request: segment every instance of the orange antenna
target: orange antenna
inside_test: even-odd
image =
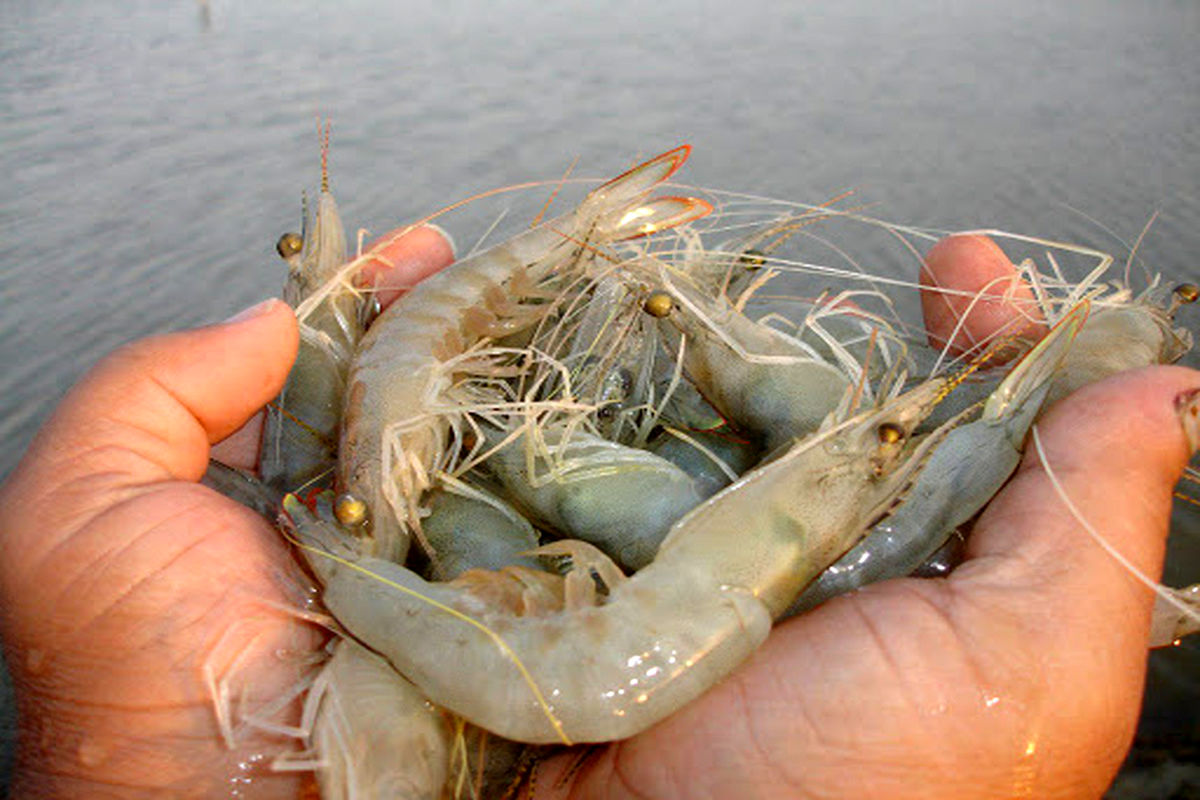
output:
[[[548,199],[534,219],[531,223],[531,227],[535,227],[540,223],[555,199],[560,190],[576,167],[580,157],[577,155],[556,184]]]
[[[324,130],[322,135],[321,120],[318,118],[317,129],[320,144],[321,160],[321,190],[323,194],[329,192],[328,159],[330,142],[331,124],[329,120],[324,120]]]
[[[1200,501],[1182,492],[1175,491],[1172,496],[1193,505],[1200,507]]]
[[[867,350],[863,360],[860,377],[856,386],[850,409],[850,413],[856,412],[861,401],[866,385],[870,362],[875,348],[878,331],[878,327],[872,327]]]
[[[1000,352],[1019,338],[1031,325],[1031,321],[1027,321],[1018,328],[997,338],[979,355],[957,374],[952,375],[936,400],[939,403],[959,386],[971,375],[977,371]]]
[[[781,246],[801,229],[816,222],[836,216],[862,211],[869,208],[871,204],[863,204],[845,208],[833,209],[835,204],[854,194],[854,189],[848,189],[815,207],[806,210],[792,219],[788,220],[763,234],[762,238],[776,236],[778,237],[761,248],[764,255],[768,255]]]

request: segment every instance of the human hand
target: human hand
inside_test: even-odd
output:
[[[841,597],[780,625],[747,663],[695,702],[640,736],[608,746],[582,763],[570,753],[541,764],[534,780],[536,798],[884,797],[889,798],[1100,797],[1129,747],[1141,700],[1152,594],[1092,540],[1058,496],[1031,445],[1018,472],[973,527],[964,563],[944,580],[890,580]],[[1200,374],[1183,368],[1159,367],[1126,373],[1085,388],[1053,408],[1037,426],[1047,460],[1068,496],[1110,542],[1146,575],[1160,575],[1172,492],[1192,448],[1200,442],[1200,424],[1193,428],[1189,445],[1176,408],[1200,408]],[[926,266],[946,288],[973,291],[1012,274],[1013,266],[994,243],[982,237],[951,237],[930,252]],[[1012,307],[988,303],[967,319],[966,343],[985,340],[1012,318]],[[933,339],[949,340],[957,318],[947,303],[930,299],[925,314]]]
[[[207,663],[219,673],[241,652],[238,671],[261,698],[291,686],[318,637],[267,604],[300,605],[290,557],[269,524],[193,482],[203,470],[209,442],[223,438],[279,389],[295,346],[294,322],[279,306],[252,319],[136,344],[100,365],[67,399],[0,495],[0,516],[12,556],[0,568],[5,630],[20,693],[24,727],[15,790],[49,785],[66,794],[103,785],[168,787],[190,793],[231,789],[250,776],[242,766],[272,743],[250,735],[231,753],[220,743],[201,673]],[[567,757],[540,766],[537,788],[542,794],[688,796],[932,796],[1099,794],[1127,747],[1140,693],[1149,599],[1065,514],[1035,462],[1027,465],[976,527],[967,563],[946,581],[892,581],[834,602],[779,627],[751,662],[690,707],[643,735],[610,747],[556,785],[574,763]],[[1048,456],[1077,503],[1099,498],[1126,553],[1149,574],[1157,571],[1171,487],[1186,454],[1172,399],[1200,383],[1191,371],[1163,369],[1117,379],[1063,404],[1041,427]],[[971,245],[950,254],[952,271],[965,278],[983,251]],[[255,796],[296,792],[290,778],[257,776]],[[1144,449],[1137,462],[1105,466],[1105,453],[1132,451],[1131,441]],[[247,467],[245,444],[225,450],[227,460]],[[1119,402],[1136,403],[1136,411],[1119,413]]]
[[[240,730],[233,750],[222,743],[205,674],[231,679],[232,703],[246,689],[251,706],[281,695],[295,684],[325,637],[280,609],[305,607],[308,583],[277,531],[257,514],[199,484],[214,443],[221,442],[221,456],[235,466],[254,467],[261,421],[256,414],[281,388],[298,346],[296,320],[282,301],[270,301],[227,323],[135,342],[101,361],[65,398],[0,491],[0,529],[5,557],[0,563],[0,624],[18,700],[20,735],[12,785],[13,796],[230,795],[240,790],[255,797],[297,796],[303,779],[294,773],[271,773],[263,761],[281,750],[282,739],[260,731]],[[389,246],[387,284],[414,282],[452,259],[445,240],[423,228]]]

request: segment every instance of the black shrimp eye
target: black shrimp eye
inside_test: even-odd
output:
[[[299,234],[292,232],[286,232],[280,236],[276,244],[276,250],[282,258],[287,259],[299,253],[303,246],[303,240]]]
[[[673,307],[673,302],[669,294],[665,292],[653,292],[645,301],[643,307],[645,312],[655,317],[660,318],[666,317],[671,311]]]
[[[904,439],[904,433],[900,426],[889,422],[885,422],[880,425],[877,430],[877,436],[881,444],[895,444]]]
[[[760,250],[754,249],[748,249],[741,254],[738,260],[749,269],[753,270],[763,266],[766,262],[766,254]]]
[[[1190,283],[1184,283],[1175,287],[1173,291],[1178,300],[1183,303],[1192,303],[1200,298],[1200,286]]]
[[[366,502],[349,494],[341,494],[336,498],[334,506],[334,515],[341,524],[347,526],[356,526],[361,524],[366,520],[367,512]]]

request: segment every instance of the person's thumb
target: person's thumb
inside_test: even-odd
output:
[[[107,491],[118,502],[122,493],[167,479],[198,480],[206,468],[210,444],[228,436],[280,391],[298,347],[298,327],[290,308],[280,300],[268,300],[221,324],[144,339],[121,348],[100,362],[70,391],[36,438],[0,495],[0,516],[11,524],[30,513],[52,523],[104,511],[97,499]],[[48,521],[43,516],[52,510],[56,520]]]

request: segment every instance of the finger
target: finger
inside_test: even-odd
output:
[[[1156,581],[1160,575],[1172,501],[1172,490],[1191,452],[1200,444],[1200,373],[1179,367],[1153,367],[1121,374],[1085,387],[1052,408],[1037,428],[1018,473],[980,519],[969,542],[966,563],[949,578],[956,595],[979,609],[1003,608],[1030,641],[1040,642],[1064,664],[1087,660],[1085,670],[1096,675],[1097,685],[1112,685],[1115,698],[1123,692],[1132,708],[1141,687],[1153,594],[1143,581]]]
[[[942,348],[950,341],[949,353],[960,355],[1012,328],[1015,321],[1022,323],[1022,335],[1037,339],[1046,332],[1030,288],[1020,277],[1016,268],[998,245],[988,237],[980,235],[953,235],[940,240],[927,254],[920,272],[922,310],[931,346]],[[1025,318],[1031,318],[1034,325],[1025,325]]]
[[[84,480],[93,484],[97,480],[109,488],[140,485],[166,479],[196,480],[203,474],[209,455],[209,445],[230,435],[279,392],[298,347],[297,322],[285,302],[269,300],[222,324],[140,340],[117,351],[100,362],[67,396],[35,440],[18,471],[21,481],[31,481],[38,490]]]
[[[253,471],[258,465],[261,442],[265,424],[265,411],[252,416],[244,425],[229,436],[213,445],[210,451],[210,458],[232,467]]]
[[[360,279],[364,285],[374,287],[381,307],[385,308],[406,291],[423,279],[455,261],[454,245],[448,234],[436,226],[427,224],[415,228],[407,227],[399,228],[377,240],[367,252],[368,262],[360,273]]]

